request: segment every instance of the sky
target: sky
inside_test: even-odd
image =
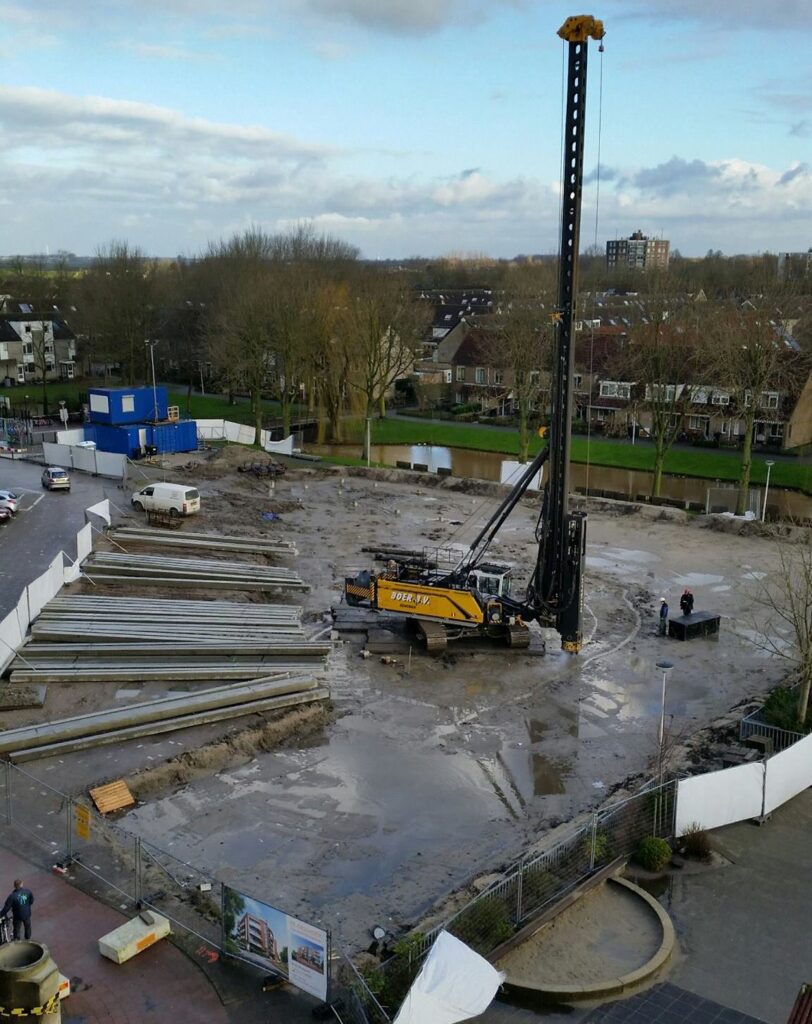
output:
[[[684,256],[807,250],[812,244],[812,2],[802,0],[602,0],[595,9],[549,0],[66,0],[0,0],[0,255],[66,250],[89,256],[113,239],[125,239],[154,256],[197,255],[210,243],[256,224],[273,233],[304,223],[357,245],[366,258],[484,254],[495,257],[558,251],[564,45],[555,34],[567,15],[588,10],[605,24],[604,54],[589,43],[582,248],[639,230],[668,239]]]

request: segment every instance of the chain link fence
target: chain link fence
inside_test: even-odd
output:
[[[449,919],[424,934],[416,934],[399,943],[394,955],[373,972],[366,974],[355,988],[355,994],[366,1017],[351,1017],[352,1024],[377,1024],[388,1019],[379,1013],[394,1014],[419,970],[422,960],[442,930],[446,930],[486,957],[515,934],[517,930],[562,898],[597,871],[618,859],[633,854],[642,838],[652,835],[667,838],[673,837],[676,802],[676,781],[650,787],[638,794],[595,813],[589,822],[556,839],[545,849],[524,856],[496,882],[479,894]]]
[[[5,762],[0,771],[0,814],[4,818],[7,842],[23,855],[45,867],[68,871],[71,882],[97,899],[126,912],[147,908],[156,910],[171,921],[176,935],[198,948],[202,940],[206,946],[222,951],[222,884],[218,879],[184,862],[106,819],[90,806],[65,794],[13,764]]]

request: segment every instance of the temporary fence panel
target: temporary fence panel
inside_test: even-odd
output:
[[[54,595],[51,586],[50,570],[47,570],[28,584],[27,588],[29,612],[31,620],[35,619],[40,613],[42,609]]]
[[[24,833],[48,851],[52,864],[66,853],[69,797],[45,783],[14,766],[6,763],[5,772],[7,805],[6,813],[9,824]]]
[[[176,858],[144,840],[140,840],[140,897],[143,903],[169,919],[174,924],[193,934],[204,943],[219,949],[221,945],[222,925],[222,883],[212,876]]]
[[[81,563],[91,554],[93,542],[91,523],[86,523],[77,533],[77,561]]]
[[[93,453],[95,456],[95,474],[102,476],[122,479],[126,476],[127,456],[118,453],[106,452],[97,450]]]
[[[56,442],[61,445],[74,445],[85,440],[85,431],[83,427],[76,429],[71,429],[61,430],[56,432]]]
[[[220,419],[196,419],[198,436],[205,440],[218,440],[224,438],[224,420]]]
[[[25,637],[30,623],[30,615],[28,601],[27,590],[23,590],[17,603],[16,611],[21,637]]]
[[[43,450],[44,460],[46,464],[68,468],[72,467],[71,449],[68,445],[48,443],[43,443]]]
[[[0,623],[0,674],[4,671],[13,660],[22,641],[22,636],[16,609],[10,612]]]
[[[96,474],[96,459],[97,451],[94,449],[73,446],[70,450],[73,468],[87,473]]]
[[[812,786],[812,734],[804,738],[780,753],[773,756],[766,763],[766,775],[764,805],[764,813],[768,814],[806,788]]]
[[[697,825],[704,829],[711,829],[742,820],[760,817],[762,813],[764,789],[764,765],[760,763],[751,763],[694,776],[679,781],[678,786],[675,835],[681,836],[692,826]]]
[[[518,480],[522,473],[526,471],[527,467],[527,463],[520,463],[514,460],[502,460],[500,470],[500,483],[504,485],[514,485]],[[540,490],[542,486],[543,476],[543,466],[535,478],[530,484],[528,490]]]

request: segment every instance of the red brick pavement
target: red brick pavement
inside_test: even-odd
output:
[[[163,940],[122,965],[117,965],[98,954],[97,939],[120,925],[126,918],[72,886],[65,878],[35,867],[7,850],[0,848],[0,900],[11,890],[14,878],[22,878],[36,897],[32,912],[32,938],[46,945],[62,973],[72,980],[72,994],[62,1005],[62,1024],[138,1024],[155,1021],[177,1021],[186,1024],[226,1024],[229,1018],[221,1001],[201,970],[169,941]]]

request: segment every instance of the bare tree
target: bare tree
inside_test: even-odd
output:
[[[651,496],[656,498],[660,493],[665,456],[681,431],[684,417],[690,405],[696,346],[695,328],[691,320],[672,317],[667,302],[657,299],[646,311],[646,316],[629,328],[629,339],[617,361],[618,373],[632,384],[631,400],[638,406],[648,411],[651,421],[651,434],[655,450]]]
[[[147,377],[147,360],[144,342],[150,338],[156,295],[156,266],[141,250],[125,241],[114,241],[98,250],[94,263],[81,282],[81,325],[86,333],[93,337],[96,351],[104,356],[106,362],[118,362],[121,366],[123,375],[130,384]]]
[[[512,288],[501,300],[496,315],[497,330],[491,345],[492,358],[509,372],[512,378],[510,387],[514,409],[518,417],[518,460],[524,464],[529,458],[530,426],[531,416],[538,406],[546,382],[549,376],[551,349],[551,310],[547,309],[537,289],[526,280],[513,278],[508,281]]]
[[[428,304],[420,302],[409,284],[399,276],[369,270],[352,282],[346,327],[352,337],[348,339],[353,368],[348,381],[362,399],[364,418],[369,421],[379,407],[383,413],[384,398],[396,380],[412,370],[423,332],[430,320],[431,310]],[[368,434],[364,431],[363,458],[369,457]]]
[[[755,422],[758,417],[769,414],[769,402],[774,401],[773,416],[778,417],[779,392],[789,378],[792,350],[786,347],[776,331],[777,315],[774,304],[766,302],[758,309],[750,301],[739,307],[723,307],[710,319],[709,334],[711,339],[709,368],[715,384],[728,393],[736,416],[741,422],[743,430],[736,513],[743,516],[748,506]]]
[[[799,684],[797,715],[799,726],[804,732],[809,708],[810,690],[812,686],[812,545],[796,540],[783,540],[776,538],[776,547],[778,562],[775,572],[759,581],[755,588],[755,600],[762,611],[755,632],[757,645],[772,654],[788,660],[795,668]]]

